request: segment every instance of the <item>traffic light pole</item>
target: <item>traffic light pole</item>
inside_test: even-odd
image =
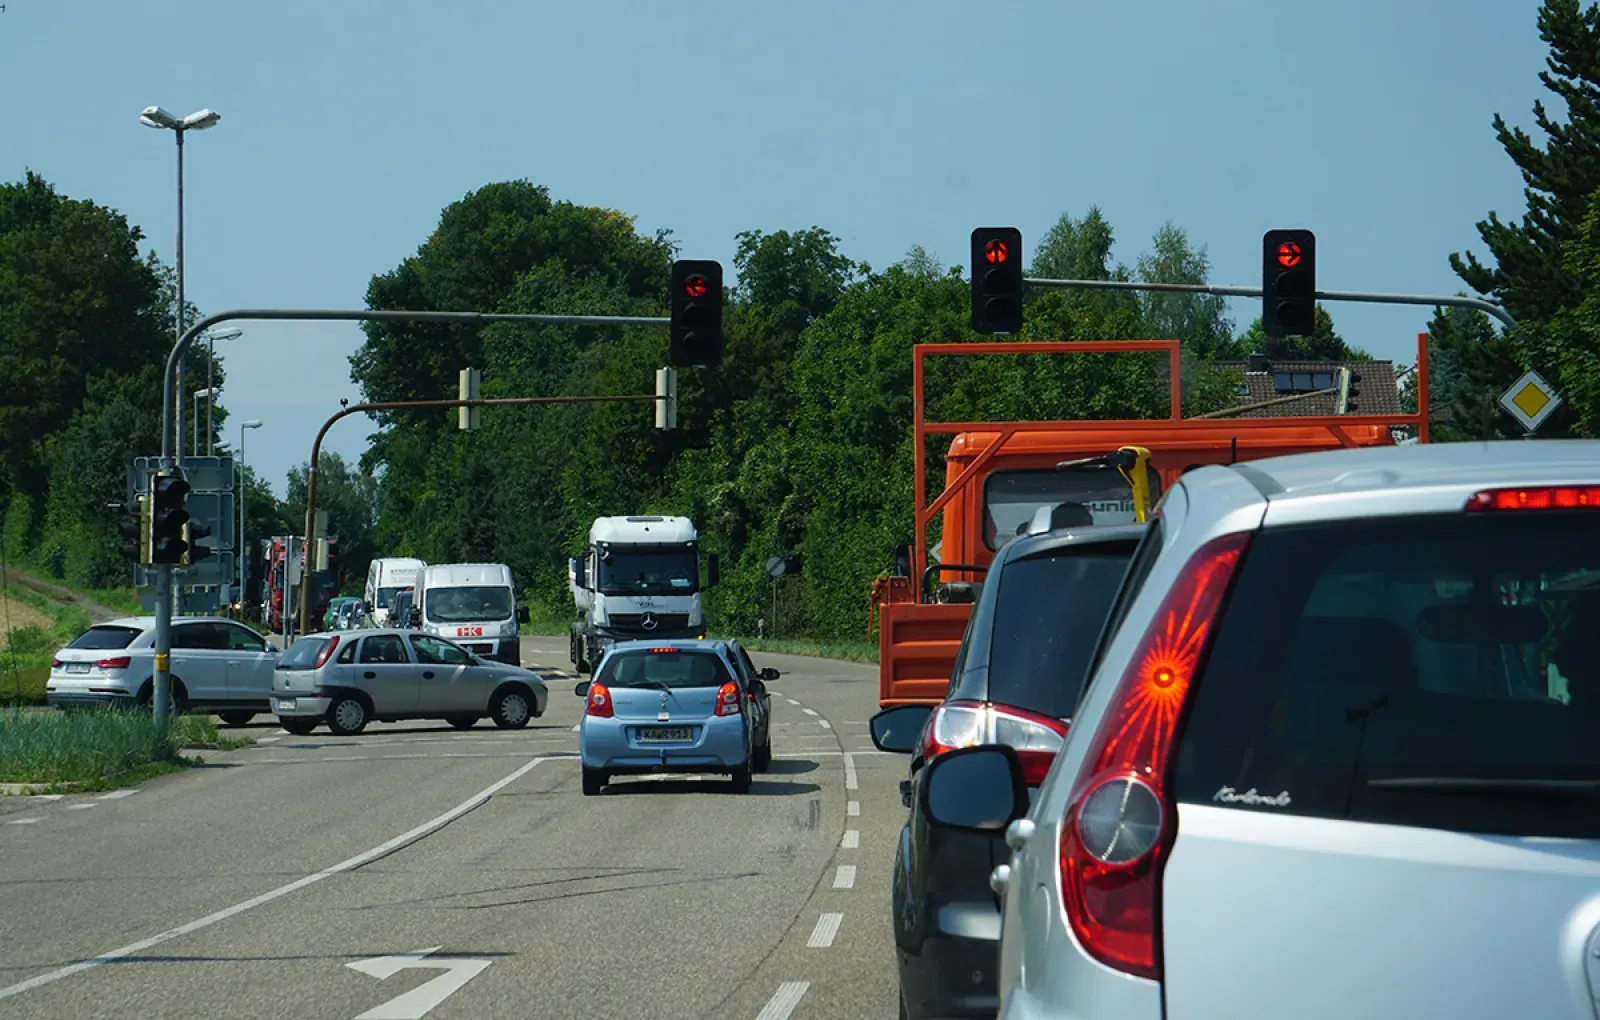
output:
[[[1084,289],[1147,292],[1200,294],[1229,297],[1263,297],[1263,289],[1259,287],[1219,286],[1199,284],[1177,284],[1134,281],[1092,280],[1071,280],[1029,277],[1024,279],[1025,285],[1053,289]],[[1416,295],[1353,291],[1320,291],[1314,291],[1314,300],[1425,306],[1448,306],[1472,308],[1494,316],[1509,329],[1518,325],[1515,319],[1501,307],[1486,300],[1456,295],[1447,296]]]

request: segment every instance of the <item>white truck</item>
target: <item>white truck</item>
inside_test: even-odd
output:
[[[631,640],[703,637],[707,631],[701,592],[719,581],[718,557],[707,556],[705,583],[701,584],[698,536],[693,522],[685,516],[610,516],[594,520],[584,555],[569,560],[569,583],[580,619],[572,625],[570,655],[577,672],[590,673],[610,644]]]
[[[423,632],[449,639],[481,657],[521,667],[519,623],[529,622],[528,607],[518,605],[511,570],[504,564],[459,563],[428,565],[421,571],[415,587],[413,618]]]
[[[422,560],[413,558],[388,557],[372,559],[364,591],[364,599],[371,613],[374,622],[378,627],[390,626],[390,609],[395,597],[403,590],[414,587],[420,573],[426,565]],[[403,626],[403,621],[395,620],[392,625]]]

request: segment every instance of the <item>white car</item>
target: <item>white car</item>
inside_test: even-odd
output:
[[[1169,490],[1117,596],[1065,744],[1030,809],[1016,752],[996,745],[956,751],[931,763],[921,785],[926,808],[938,823],[1004,835],[1013,855],[990,879],[1003,898],[1000,1020],[1340,1020],[1380,1018],[1595,1020],[1600,988],[1600,441],[1552,441],[1425,445],[1321,453],[1196,469]]]
[[[256,714],[268,711],[272,680],[278,654],[258,633],[230,619],[206,617],[182,617],[172,620],[171,671],[175,709],[215,712],[229,725],[243,725]],[[95,625],[55,654],[46,688],[48,704],[55,706],[114,705],[149,707],[154,660],[155,617],[128,617]]]

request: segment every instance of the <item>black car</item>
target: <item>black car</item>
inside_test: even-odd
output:
[[[1061,530],[1014,539],[997,554],[987,573],[954,664],[949,691],[940,706],[904,705],[881,711],[870,724],[874,742],[881,750],[911,754],[910,779],[902,784],[902,800],[911,808],[897,848],[891,899],[903,1019],[993,1017],[999,1007],[996,981],[1001,919],[999,898],[989,886],[989,875],[1008,855],[1000,838],[931,827],[914,789],[924,765],[942,752],[983,744],[1005,744],[1016,750],[1031,789],[1041,783],[1062,744],[1083,685],[1089,662],[1131,557],[1148,525],[1126,524]]]

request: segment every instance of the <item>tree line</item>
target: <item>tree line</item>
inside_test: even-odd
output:
[[[710,597],[716,626],[749,634],[771,610],[764,562],[776,555],[791,564],[778,623],[784,633],[850,639],[866,633],[869,586],[912,530],[911,346],[971,339],[965,271],[916,246],[882,269],[852,259],[830,231],[815,226],[738,234],[725,319],[726,357],[717,369],[681,373],[679,430],[659,433],[640,405],[490,408],[479,431],[459,432],[450,413],[388,412],[360,464],[324,463],[322,481],[351,579],[373,554],[506,562],[550,615],[567,614],[566,565],[597,515],[642,512],[689,514],[724,562],[724,582]],[[0,371],[25,382],[0,393],[0,485],[6,550],[59,576],[105,584],[126,576],[103,504],[120,498],[120,464],[154,448],[156,372],[172,337],[168,270],[138,248],[142,236],[112,211],[60,196],[34,175],[0,189]],[[1492,129],[1526,181],[1527,213],[1512,221],[1491,213],[1477,226],[1487,255],[1449,254],[1465,290],[1501,301],[1522,325],[1509,332],[1475,310],[1437,309],[1428,326],[1436,441],[1520,435],[1495,400],[1526,367],[1537,368],[1566,398],[1540,435],[1593,437],[1600,428],[1600,190],[1600,4],[1544,0],[1537,25],[1551,52],[1541,83],[1565,105],[1565,120],[1536,104],[1537,139],[1495,116]],[[642,233],[624,212],[565,203],[530,181],[491,182],[448,206],[416,253],[369,282],[368,307],[660,316],[675,245],[670,232]],[[615,327],[369,323],[350,370],[366,401],[419,400],[454,394],[460,368],[480,368],[484,397],[648,393],[666,347],[660,329]],[[1260,352],[1272,358],[1363,359],[1322,308],[1312,337],[1274,340],[1229,320],[1220,297],[1050,290],[1028,297],[1023,340],[1177,338],[1184,344],[1185,411],[1195,414],[1235,402],[1239,380],[1216,364]],[[1167,413],[1163,363],[1151,355],[944,359],[929,370],[930,418],[1144,418]],[[1114,226],[1093,206],[1043,232],[1029,270],[1034,276],[1206,283],[1207,252],[1174,223],[1162,227],[1130,266],[1113,260]],[[304,470],[282,504],[251,488],[252,534],[281,533],[299,522]],[[930,478],[942,478],[942,445],[930,444]]]

